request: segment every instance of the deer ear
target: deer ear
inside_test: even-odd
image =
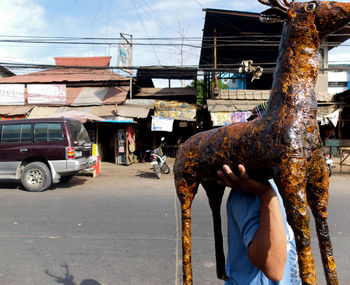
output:
[[[283,10],[278,8],[271,8],[261,13],[260,14],[260,19],[259,17],[260,22],[265,23],[277,23],[282,22],[286,19],[287,15],[286,11]]]

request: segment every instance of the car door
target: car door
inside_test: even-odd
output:
[[[2,126],[1,132],[0,155],[0,176],[11,176],[15,175],[18,165],[29,155],[28,152],[31,148],[27,145],[32,143],[32,139],[31,124],[6,124]]]

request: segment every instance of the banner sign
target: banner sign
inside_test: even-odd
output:
[[[247,122],[247,119],[251,114],[250,110],[246,112],[236,112],[232,113],[226,112],[211,112],[211,119],[213,123],[213,126],[220,126],[229,125],[233,123],[243,122]]]
[[[49,104],[62,105],[66,104],[66,85],[62,84],[29,84],[27,85],[28,97],[28,104]]]
[[[168,118],[152,116],[152,121],[151,130],[154,131],[161,131],[172,132],[174,119],[170,118]]]
[[[155,110],[154,111],[154,115],[160,117],[172,118],[177,120],[194,121],[196,117],[196,105],[177,101],[169,101],[155,100],[154,105]]]
[[[0,105],[25,105],[25,85],[23,84],[0,84]]]
[[[119,47],[118,62],[118,66],[123,68],[124,71],[130,74],[133,74],[133,70],[131,69],[126,69],[123,67],[131,67],[132,65],[132,45],[131,40],[132,42],[132,36],[130,36],[130,43],[124,36],[124,34],[121,34]]]

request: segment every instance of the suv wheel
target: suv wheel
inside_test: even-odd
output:
[[[21,181],[25,189],[32,192],[40,192],[45,190],[50,187],[52,183],[51,174],[46,164],[45,164],[41,162],[32,162],[27,165],[23,170],[21,176]]]

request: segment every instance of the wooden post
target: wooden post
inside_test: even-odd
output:
[[[213,56],[214,64],[214,69],[215,69],[212,73],[212,98],[214,98],[216,97],[216,93],[218,86],[218,81],[216,69],[217,69],[217,34],[216,27],[214,27],[214,52]]]

